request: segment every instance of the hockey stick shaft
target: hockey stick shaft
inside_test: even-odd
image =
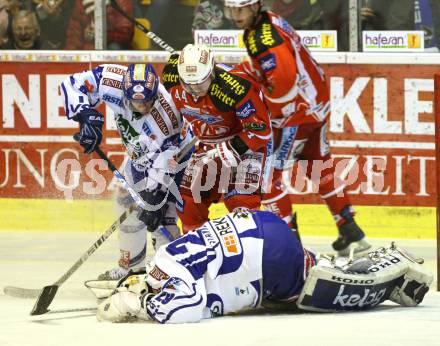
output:
[[[131,210],[127,209],[112,225],[76,262],[54,285],[46,286],[42,289],[32,310],[30,315],[39,315],[49,312],[48,308],[57,293],[58,287],[68,279],[95,251],[116,229],[127,217]],[[115,175],[124,185],[132,195],[136,196],[143,202],[142,198],[138,195],[134,189],[132,189],[123,176],[105,154],[104,154],[98,146],[95,150],[101,158],[105,160]],[[196,136],[180,150],[175,159],[180,162],[191,149],[197,141]],[[166,229],[162,227],[161,230],[166,232]],[[170,240],[174,240],[169,234]],[[73,137],[77,139],[78,135]]]
[[[131,211],[127,209],[106,231],[106,232],[99,237],[92,245],[71,267],[68,271],[64,274],[51,286],[45,286],[48,287],[59,286],[65,282],[96,250],[100,246],[120,225],[128,216]],[[4,289],[5,294],[16,297],[23,298],[35,298],[42,294],[42,289],[29,289],[11,286],[6,286]]]
[[[116,178],[129,193],[135,202],[140,208],[149,210],[152,206],[147,205],[143,199],[137,191],[133,189],[123,176],[109,159],[102,151],[98,146],[94,151],[104,160],[105,160]],[[193,137],[179,152],[176,156],[176,162],[180,163],[180,162],[191,149],[197,141],[197,137]],[[169,233],[165,227],[161,227],[160,229],[163,234],[167,238],[171,241],[174,240],[173,236]]]
[[[153,32],[151,31],[147,28],[141,23],[134,18],[127,14],[120,6],[117,2],[116,0],[111,0],[110,3],[113,8],[124,17],[132,23],[139,29],[145,33],[147,37],[148,37],[159,46],[163,49],[171,53],[175,53],[176,52],[174,48],[173,48],[164,41]]]
[[[102,244],[106,240],[107,240],[114,231],[123,223],[130,213],[132,211],[130,209],[126,209],[122,214],[106,231],[106,232],[99,237],[92,245],[71,267],[63,276],[52,285],[46,286],[41,290],[36,302],[31,312],[31,315],[40,315],[49,311],[47,309],[53,300],[60,285],[62,285]]]
[[[46,313],[49,314],[67,313],[84,312],[88,312],[86,311],[92,312],[96,312],[98,308],[94,307],[83,307],[85,308],[81,308],[63,309],[50,310]]]

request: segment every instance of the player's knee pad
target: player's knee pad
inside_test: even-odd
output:
[[[414,306],[421,302],[432,281],[432,275],[423,268],[400,249],[393,245],[388,248],[383,248],[372,252],[352,262],[345,258],[338,259],[334,262],[322,257],[317,265],[310,270],[297,303],[301,309],[314,311],[338,311],[361,310],[371,308],[388,299],[400,304],[408,306]]]

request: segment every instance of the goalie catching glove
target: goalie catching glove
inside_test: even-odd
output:
[[[142,303],[154,295],[149,288],[146,282],[147,273],[141,275],[131,275],[121,280],[113,294],[98,305],[97,318],[99,321],[120,322],[128,322],[138,319],[149,320]]]
[[[84,153],[89,154],[95,150],[100,144],[102,139],[102,127],[104,123],[104,116],[96,110],[90,108],[82,111],[74,117],[74,120],[80,123],[80,132],[74,136],[75,140],[78,140],[79,144],[84,148]]]

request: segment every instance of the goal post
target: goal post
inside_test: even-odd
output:
[[[434,77],[434,104],[435,126],[435,155],[436,163],[436,228],[437,250],[436,252],[437,256],[437,291],[440,291],[440,74],[436,74]]]

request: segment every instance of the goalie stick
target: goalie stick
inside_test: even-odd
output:
[[[134,18],[127,14],[120,6],[117,2],[116,0],[111,0],[110,3],[113,8],[124,17],[129,21],[132,23],[139,29],[145,33],[147,37],[148,37],[159,46],[163,49],[171,53],[171,54],[176,52],[174,48],[173,48],[165,42],[153,32],[146,28],[143,24],[139,22]]]
[[[99,239],[92,244],[92,245],[75,263],[63,276],[52,285],[45,286],[42,290],[36,289],[30,289],[10,286],[6,286],[4,289],[5,294],[16,297],[23,298],[33,298],[38,297],[32,310],[30,315],[39,315],[49,312],[48,308],[55,296],[60,285],[64,283],[96,250],[120,225],[133,210],[127,209],[110,227]],[[118,179],[122,178],[128,188],[132,189],[125,180],[125,179],[108,158],[99,148],[96,149],[97,154],[108,163],[110,168]],[[197,137],[193,137],[180,151],[176,157],[176,161],[180,162],[191,149],[197,141]],[[120,177],[116,176],[116,171]]]

